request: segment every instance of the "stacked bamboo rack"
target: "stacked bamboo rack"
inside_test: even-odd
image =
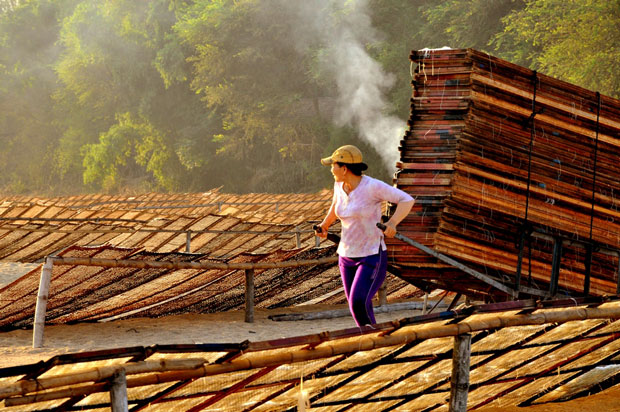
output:
[[[424,50],[412,52],[411,59],[416,65],[409,127],[401,144],[401,160],[395,180],[396,185],[416,197],[416,206],[399,227],[401,233],[513,287],[526,286],[554,295],[609,294],[617,292],[620,242],[620,129],[620,101],[544,75],[472,49]],[[418,286],[429,288],[437,287],[492,299],[504,299],[504,294],[454,268],[397,241],[390,241],[389,247],[393,265],[399,269],[401,277]]]

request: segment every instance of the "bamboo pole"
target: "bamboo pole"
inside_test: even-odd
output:
[[[40,227],[36,228],[28,227],[17,227],[13,226],[7,227],[0,223],[0,229],[14,231],[52,233],[103,233],[107,234],[114,233],[120,234],[135,233],[161,233],[186,234],[188,230],[176,229],[155,229],[139,227],[106,229],[83,229],[79,228],[69,229],[61,229],[53,227]],[[203,234],[240,235],[244,234],[261,235],[298,235],[304,233],[314,233],[314,230],[282,231],[263,231],[241,230],[219,230],[207,229],[205,230],[193,230],[192,233]]]
[[[81,371],[58,376],[28,380],[21,380],[17,382],[0,386],[0,400],[11,396],[22,395],[32,392],[89,382],[95,382],[111,378],[119,368],[124,368],[126,375],[140,374],[159,371],[182,370],[194,369],[202,365],[205,361],[200,358],[191,358],[187,359],[160,359],[156,361],[149,361],[125,363],[118,365],[114,365],[87,369]]]
[[[32,344],[33,348],[40,348],[43,344],[46,311],[49,294],[50,283],[53,266],[53,259],[47,257],[41,271],[39,287],[37,297],[34,319],[33,332],[33,342]]]
[[[341,342],[316,346],[311,350],[300,350],[281,352],[265,356],[258,353],[250,353],[229,362],[204,365],[192,369],[145,374],[127,379],[127,387],[136,387],[183,380],[193,379],[238,371],[302,362],[405,344],[428,339],[456,336],[484,330],[493,330],[510,327],[579,321],[589,319],[620,319],[620,304],[601,308],[578,308],[529,314],[498,316],[458,323],[433,326],[424,325],[415,329],[397,330],[388,335],[372,334],[362,335],[357,339],[345,339]],[[12,406],[64,398],[106,391],[105,385],[94,384],[83,387],[64,388],[56,391],[49,391],[26,396],[6,399],[5,406]],[[11,385],[0,385],[0,392],[5,393],[4,387]],[[37,385],[38,380],[25,381]],[[73,384],[80,383],[79,379],[74,379]],[[81,381],[87,382],[90,378]],[[8,397],[4,395],[0,399]]]
[[[264,269],[285,268],[334,263],[337,262],[338,257],[331,257],[315,259],[301,260],[296,260],[277,262],[259,262],[255,263],[249,262],[230,263],[218,262],[184,262],[162,261],[123,260],[94,258],[68,257],[54,257],[47,258],[53,260],[54,264],[59,265],[115,267],[124,267],[144,269],[148,268],[153,269],[206,269],[229,270]]]
[[[274,321],[295,321],[304,320],[327,319],[350,316],[350,309],[335,309],[324,311],[314,312],[294,313],[271,315],[268,318]],[[372,309],[375,314],[382,313],[387,313],[396,311],[411,310],[421,310],[425,308],[425,303],[419,302],[400,302],[389,304],[385,303]],[[448,304],[439,304],[439,307],[443,308],[447,308]]]

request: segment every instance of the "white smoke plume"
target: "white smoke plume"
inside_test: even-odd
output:
[[[384,71],[379,62],[373,59],[368,52],[366,45],[377,42],[380,38],[380,34],[372,25],[368,7],[368,0],[280,0],[278,7],[281,18],[290,20],[292,37],[298,50],[304,52],[319,43],[325,50],[320,59],[320,65],[322,70],[331,74],[336,82],[338,95],[334,119],[339,126],[349,125],[356,130],[361,138],[373,146],[381,156],[387,168],[390,172],[395,170],[395,164],[399,159],[398,145],[404,133],[406,122],[394,116],[387,115],[388,103],[385,95],[393,85],[395,80],[394,76]]]
[[[386,115],[388,105],[384,94],[393,86],[394,77],[385,73],[379,63],[373,59],[366,51],[363,44],[350,33],[345,33],[332,45],[337,51],[333,60],[324,63],[332,65],[336,78],[339,94],[339,101],[336,122],[341,125],[351,125],[357,130],[361,138],[371,144],[381,156],[388,170],[393,171],[399,158],[398,146],[405,129],[405,122],[396,117]]]

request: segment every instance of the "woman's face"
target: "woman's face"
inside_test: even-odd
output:
[[[347,171],[346,166],[341,166],[334,162],[331,166],[331,172],[336,182],[340,182],[344,181],[344,177]]]

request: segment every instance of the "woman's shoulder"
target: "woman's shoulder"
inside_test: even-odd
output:
[[[387,183],[386,183],[381,180],[367,175],[363,175],[362,177],[362,181],[365,182],[366,185],[372,186],[383,185],[387,185]]]

